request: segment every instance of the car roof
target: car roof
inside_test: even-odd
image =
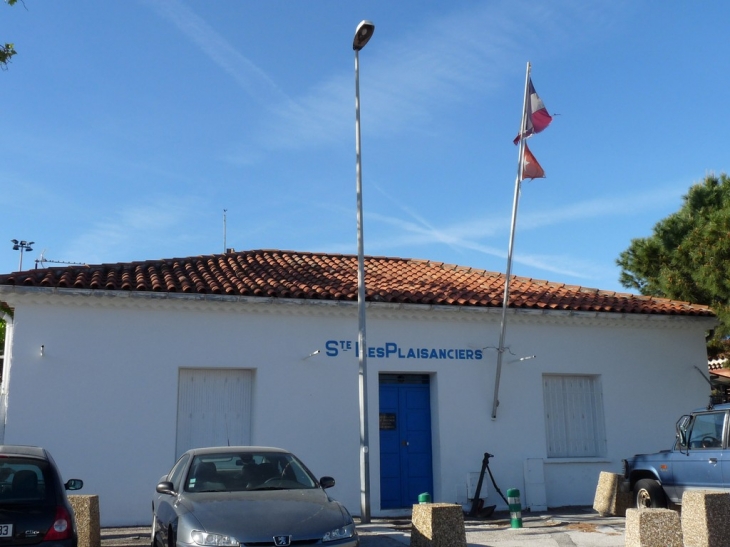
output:
[[[715,410],[730,410],[730,403],[721,403],[723,404],[718,404],[710,406],[700,407],[692,411],[696,413],[699,412],[703,412]]]
[[[197,448],[189,450],[186,452],[192,455],[196,455],[228,453],[234,453],[238,454],[243,453],[249,453],[272,452],[286,454],[290,452],[281,448],[261,446],[221,446],[217,447],[209,447]]]
[[[35,457],[47,460],[48,456],[46,450],[40,447],[35,446],[17,445],[0,445],[0,455],[18,455]]]

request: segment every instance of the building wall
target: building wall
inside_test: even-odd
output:
[[[103,526],[147,524],[150,520],[153,486],[175,461],[178,372],[181,367],[253,369],[252,444],[284,447],[299,455],[317,476],[333,475],[338,483],[330,492],[355,514],[360,513],[358,362],[354,349],[340,351],[358,338],[356,305],[173,297],[127,294],[99,297],[82,291],[66,297],[51,292],[15,290],[1,296],[15,308],[12,352],[2,391],[8,396],[4,443],[44,445],[52,452],[66,478],[84,479],[83,494],[99,494]],[[416,359],[392,355],[368,358],[371,506],[373,516],[395,514],[379,508],[378,372],[430,374],[431,378],[434,501],[466,503],[467,473],[479,471],[485,451],[495,455],[489,465],[502,492],[515,487],[550,506],[591,505],[600,470],[619,471],[621,459],[635,453],[668,448],[674,439],[674,423],[681,414],[708,402],[709,386],[694,367],[706,364],[704,333],[712,322],[688,318],[635,318],[607,314],[521,313],[509,315],[506,344],[512,353],[504,355],[497,420],[491,419],[500,311],[436,309],[420,306],[374,305],[367,312],[367,342],[371,348],[454,348],[473,351],[483,348],[483,359]],[[544,373],[601,375],[608,449],[605,457],[585,460],[547,460],[542,379]],[[483,490],[489,504],[504,505],[486,477]],[[525,485],[526,461],[540,483]],[[528,361],[511,362],[528,354],[537,356]]]

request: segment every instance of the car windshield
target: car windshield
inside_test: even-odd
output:
[[[48,462],[39,459],[19,457],[0,457],[0,504],[28,504],[53,502],[53,483],[52,476]]]
[[[697,449],[719,448],[722,446],[724,419],[725,421],[725,411],[699,414],[696,415],[691,427],[688,440],[690,448]]]
[[[296,489],[317,488],[317,482],[311,474],[293,454],[278,452],[244,452],[242,453],[219,453],[196,455],[192,460],[184,486],[185,492],[215,492]]]

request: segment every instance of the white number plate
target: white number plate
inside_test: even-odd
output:
[[[12,536],[12,532],[13,526],[12,524],[0,524],[0,537],[10,537]]]

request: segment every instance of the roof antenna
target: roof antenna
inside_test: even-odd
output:
[[[227,251],[226,242],[226,217],[227,209],[223,209],[223,251],[224,255]]]
[[[707,407],[707,410],[712,410],[714,406],[712,394],[712,390],[714,386],[712,384],[711,380],[706,377],[700,368],[696,365],[694,365],[694,367],[700,374],[710,386],[710,399],[709,403]]]
[[[38,258],[35,259],[35,268],[38,269],[40,265],[40,268],[45,268],[47,263],[63,264],[68,265],[87,265],[86,263],[80,262],[76,262],[61,260],[54,260],[45,258],[45,253],[47,249],[43,249]]]

